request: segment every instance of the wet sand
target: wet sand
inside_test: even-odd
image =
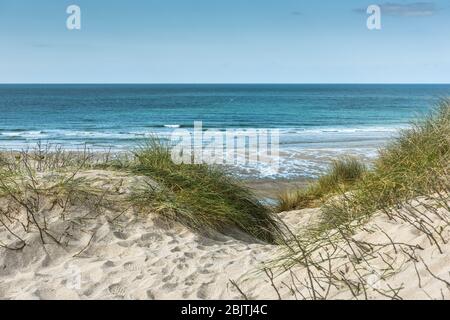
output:
[[[302,189],[306,187],[315,180],[311,179],[303,178],[298,178],[296,179],[262,179],[244,180],[245,185],[252,189],[258,198],[270,200],[274,201],[277,199],[278,195],[286,191],[291,190]]]

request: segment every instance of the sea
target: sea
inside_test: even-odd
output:
[[[379,150],[402,130],[408,128],[413,120],[425,116],[442,99],[450,96],[450,85],[436,85],[322,84],[2,84],[0,88],[0,150],[19,150],[31,148],[39,142],[74,150],[88,148],[94,151],[129,152],[142,145],[151,137],[169,137],[176,130],[194,131],[194,122],[202,121],[202,130],[224,131],[229,130],[243,131],[256,129],[277,132],[278,162],[275,168],[271,162],[244,162],[236,163],[238,174],[248,178],[275,179],[313,178],[323,173],[332,160],[347,155],[353,155],[369,162],[376,158]]]

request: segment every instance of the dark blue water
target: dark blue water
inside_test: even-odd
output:
[[[39,140],[60,144],[68,148],[76,148],[86,143],[91,147],[97,149],[107,148],[128,149],[152,133],[163,135],[169,134],[175,127],[192,128],[194,121],[203,121],[203,128],[281,128],[281,142],[284,158],[285,175],[313,175],[319,171],[328,158],[343,153],[351,152],[369,157],[374,156],[376,149],[394,134],[398,128],[405,127],[411,119],[428,111],[439,99],[450,95],[450,85],[0,85],[0,147],[4,149],[20,149]]]

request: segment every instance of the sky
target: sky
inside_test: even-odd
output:
[[[450,83],[450,2],[446,0],[425,1],[417,0],[348,0],[344,1],[328,0],[137,0],[122,1],[89,0],[0,0],[0,83]],[[368,16],[365,9],[373,3],[381,7],[381,30],[368,30],[366,23]],[[81,30],[69,30],[66,26],[67,15],[66,10],[69,5],[78,5],[81,9]]]

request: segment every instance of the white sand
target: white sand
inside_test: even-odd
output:
[[[121,211],[107,210],[100,215],[82,219],[89,212],[82,206],[70,208],[65,222],[54,212],[40,212],[47,215],[47,227],[55,235],[62,235],[61,241],[65,245],[57,245],[44,235],[47,243],[44,247],[36,228],[25,234],[19,222],[11,222],[10,229],[26,241],[27,245],[21,250],[0,249],[0,298],[9,299],[241,299],[243,295],[231,284],[230,279],[236,282],[244,293],[251,299],[276,299],[278,295],[264,274],[258,271],[262,262],[275,258],[279,253],[279,247],[242,239],[218,234],[212,237],[200,236],[180,225],[164,223],[153,215],[145,215],[129,210],[120,215]],[[408,299],[449,299],[450,265],[450,237],[448,229],[441,234],[447,243],[440,242],[442,253],[428,238],[406,223],[390,221],[382,214],[372,219],[365,230],[359,231],[353,238],[375,243],[388,242],[386,234],[396,241],[420,245],[424,250],[418,251],[418,258],[424,260],[425,264],[410,261],[393,246],[387,247],[382,253],[393,258],[396,272],[385,272],[382,258],[374,258],[369,262],[374,268],[365,275],[376,289],[387,284],[392,287],[403,287],[398,296]],[[115,188],[117,198],[128,194],[131,187],[148,182],[142,177],[131,177],[99,171],[91,171],[84,174],[90,185],[102,188]],[[282,219],[295,230],[300,230],[317,218],[320,212],[317,208],[280,214]],[[296,298],[285,284],[293,280],[288,271],[274,280],[283,299]],[[0,224],[0,244],[16,247],[22,243]],[[346,285],[330,288],[327,298],[354,298]],[[333,261],[333,269],[343,269],[351,279],[354,275],[346,257]],[[293,267],[293,271],[301,281],[309,277],[304,267]],[[369,288],[368,298],[380,299],[389,298]],[[300,287],[299,291],[308,296],[308,289]],[[361,292],[357,298],[366,298]],[[383,228],[383,232],[374,230],[379,227]]]

